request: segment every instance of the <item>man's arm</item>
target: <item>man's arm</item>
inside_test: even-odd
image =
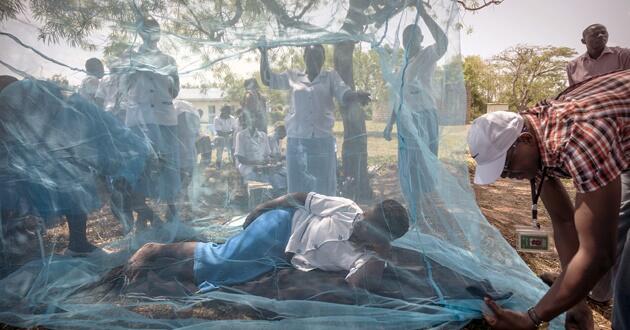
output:
[[[571,209],[567,207],[566,192],[560,191],[562,196],[552,198],[553,191],[547,191],[545,204],[551,215],[556,235],[556,243],[563,268],[563,271],[548,292],[535,307],[536,314],[543,320],[549,320],[572,307],[585,297],[598,280],[614,263],[616,233],[621,191],[620,177],[596,191],[577,195],[574,217],[574,229],[575,233],[571,233],[572,227],[566,223],[570,217],[561,215]],[[550,190],[559,189],[556,182]]]
[[[362,288],[368,290],[375,290],[379,288],[382,280],[382,276],[384,271],[385,266],[385,262],[375,257],[369,259],[366,263],[359,268],[351,275],[346,278],[347,283],[354,288]]]
[[[391,138],[391,133],[396,122],[396,110],[392,108],[392,112],[383,133],[384,138],[388,141],[391,141],[392,137]]]
[[[567,78],[569,86],[569,87],[575,84],[572,77],[572,64],[570,63],[568,63],[566,68]]]
[[[442,29],[435,21],[427,12],[423,4],[419,3],[416,7],[420,15],[424,21],[436,42],[436,55],[440,58],[444,55],[448,47],[448,39],[446,35]]]
[[[263,162],[250,161],[249,158],[246,157],[241,155],[235,155],[238,160],[241,164],[251,166],[262,165],[265,163]]]
[[[246,218],[243,227],[244,229],[263,213],[269,210],[280,208],[297,207],[306,205],[305,204],[308,193],[304,192],[298,192],[294,193],[290,193],[272,200],[266,202],[259,205],[253,210],[250,213]]]

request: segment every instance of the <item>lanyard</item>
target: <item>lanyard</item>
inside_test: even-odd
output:
[[[532,201],[532,208],[531,206],[532,214],[532,222],[534,227],[540,230],[540,225],[538,222],[537,217],[538,213],[537,206],[540,195],[541,194],[545,178],[546,178],[547,167],[543,167],[542,176],[540,183],[540,186],[536,190],[536,179],[532,178],[530,181]]]

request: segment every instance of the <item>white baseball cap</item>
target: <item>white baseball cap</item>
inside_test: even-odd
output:
[[[477,166],[474,179],[474,183],[483,185],[492,183],[500,177],[505,165],[507,152],[511,146],[518,138],[522,130],[524,124],[524,120],[518,113],[503,111],[496,111],[484,115],[474,120],[470,128],[467,139],[471,156],[475,159]]]

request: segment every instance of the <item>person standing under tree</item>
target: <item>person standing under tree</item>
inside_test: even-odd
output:
[[[332,131],[335,119],[333,98],[342,103],[358,102],[365,104],[370,101],[369,93],[352,91],[343,81],[337,72],[333,70],[322,70],[325,58],[325,49],[320,43],[304,47],[304,61],[306,65],[306,71],[289,70],[282,73],[275,73],[271,71],[266,48],[259,48],[261,54],[260,73],[263,84],[273,89],[290,91],[290,108],[285,120],[288,138],[287,149],[288,192],[312,191],[335,197],[337,188],[337,172],[336,141]]]

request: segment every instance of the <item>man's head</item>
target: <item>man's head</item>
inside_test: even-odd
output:
[[[390,242],[404,235],[409,230],[409,216],[405,207],[395,200],[388,199],[374,205],[373,207],[364,212],[362,219],[354,224],[353,229],[353,235],[360,244],[370,246],[388,246]]]
[[[18,81],[18,79],[12,76],[8,75],[0,75],[0,92],[9,85],[14,82]]]
[[[598,24],[592,24],[583,31],[582,36],[581,42],[586,45],[588,52],[596,51],[602,51],[606,46],[608,39],[608,32],[605,26]]]
[[[249,91],[255,91],[259,90],[259,86],[257,80],[254,78],[249,78],[244,81],[244,88]]]
[[[320,73],[324,63],[325,59],[325,51],[324,47],[320,44],[313,44],[305,47],[304,52],[304,61],[306,65],[306,71],[309,76],[316,76]]]
[[[85,63],[85,68],[88,74],[96,77],[100,79],[104,76],[104,67],[102,62],[97,58],[89,58]]]
[[[229,115],[230,117],[232,111],[232,107],[228,105],[224,105],[220,110],[220,117],[226,119],[224,118],[229,118]]]
[[[474,120],[468,134],[468,141],[470,154],[477,163],[477,167],[474,180],[474,184],[491,184],[500,177],[506,177],[518,179],[530,179],[536,176],[539,168],[540,160],[540,155],[535,135],[527,131],[524,118],[514,112],[496,111],[482,116]]]
[[[405,50],[409,57],[416,55],[420,51],[422,42],[424,37],[420,28],[420,27],[414,24],[411,24],[406,27],[403,32],[403,46]]]
[[[285,138],[287,135],[285,124],[279,123],[275,125],[274,130],[275,135],[280,139],[280,140]]]
[[[160,39],[161,30],[158,22],[151,16],[146,16],[141,19],[138,23],[138,33],[145,43],[146,44],[156,44]]]

